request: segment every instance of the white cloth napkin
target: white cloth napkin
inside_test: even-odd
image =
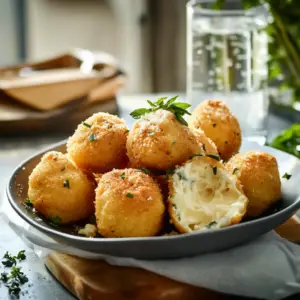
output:
[[[230,294],[264,299],[277,300],[300,292],[300,246],[291,243],[283,239],[274,232],[271,232],[248,244],[229,250],[221,252],[180,259],[151,261],[139,260],[128,258],[122,258],[96,254],[76,249],[67,245],[59,244],[53,240],[26,224],[15,223],[9,220],[3,213],[0,218],[5,219],[11,228],[28,244],[32,243],[31,245],[40,256],[43,257],[49,254],[50,249],[90,259],[102,259],[113,265],[139,267],[164,276],[199,287],[203,287],[217,291]]]

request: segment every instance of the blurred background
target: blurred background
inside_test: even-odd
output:
[[[228,3],[227,9],[250,9],[262,4],[267,4],[270,15],[264,27],[257,26],[256,12],[250,21],[241,14],[240,18],[214,17],[196,12],[201,1],[193,1],[193,13],[187,18],[187,0],[0,0],[0,136],[24,135],[28,133],[35,136],[43,132],[64,132],[64,138],[75,129],[77,124],[96,111],[104,111],[121,115],[131,127],[133,121],[129,114],[134,108],[143,106],[146,99],[155,99],[159,96],[178,95],[185,101],[190,88],[194,96],[192,108],[206,98],[215,95],[226,103],[237,116],[243,128],[244,135],[258,135],[261,144],[272,139],[283,129],[300,120],[300,29],[298,1],[256,0],[207,0],[214,9],[220,10]],[[293,143],[293,147],[276,144],[299,156],[300,133],[298,128],[288,131],[288,142]],[[215,47],[214,41],[229,41],[226,49]],[[223,28],[222,22],[230,26],[226,32],[220,32]],[[234,50],[234,39],[238,39],[240,43]],[[247,28],[241,28],[238,22],[242,22]],[[209,94],[213,88],[218,94]],[[228,84],[228,75],[233,80]]]
[[[128,80],[125,88],[127,92],[155,92],[177,90],[185,90],[186,81],[185,34],[186,14],[185,7],[186,1],[181,0],[42,0],[0,0],[0,36],[1,40],[0,55],[0,66],[7,66],[27,60],[32,61],[41,60],[76,47],[107,52],[116,57],[128,74]]]

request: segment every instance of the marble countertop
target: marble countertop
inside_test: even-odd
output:
[[[51,275],[46,269],[43,263],[34,252],[30,249],[30,245],[26,245],[8,225],[4,221],[0,215],[0,258],[8,251],[13,254],[17,254],[21,250],[26,249],[27,259],[21,264],[22,268],[29,278],[30,286],[26,285],[24,289],[25,293],[20,299],[36,299],[40,300],[57,299],[63,299],[65,300],[74,299]],[[15,221],[19,218],[16,214],[10,207],[7,201],[4,191],[10,175],[15,167],[24,159],[35,152],[51,144],[68,137],[64,134],[56,134],[39,136],[15,137],[11,136],[5,138],[0,136],[0,213],[4,212]],[[134,120],[127,114],[133,109],[141,105],[140,99],[145,99],[145,95],[137,95],[133,96],[123,96],[119,98],[120,116],[124,118],[130,128]],[[280,131],[290,125],[289,121],[281,119],[273,115],[270,115],[268,129],[269,127],[269,140]],[[7,289],[4,285],[0,283],[0,300],[8,299]],[[2,266],[0,266],[0,273],[3,272]]]

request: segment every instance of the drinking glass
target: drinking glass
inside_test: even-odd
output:
[[[265,29],[269,19],[268,11],[266,6],[261,6],[245,10],[238,6],[237,1],[227,1],[226,7],[220,11],[212,8],[214,1],[202,1],[192,0],[187,3],[187,98],[193,108],[206,99],[218,99],[224,101],[239,120],[243,133],[243,137],[249,140],[264,144],[266,140],[267,132],[268,101],[267,84],[268,70],[267,66],[268,52],[268,38]]]

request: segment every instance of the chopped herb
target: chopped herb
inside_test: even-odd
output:
[[[82,123],[82,124],[87,127],[90,128],[93,126],[85,122]]]
[[[97,138],[95,134],[93,133],[91,133],[88,138],[88,140],[93,141],[97,140]]]
[[[172,143],[172,146],[176,144],[176,140],[175,139]]]
[[[203,151],[206,152],[206,147],[204,143],[203,142],[202,147]]]
[[[12,281],[11,283],[7,284],[6,285],[7,289],[8,287],[8,291],[10,295],[15,295],[13,296],[19,297],[19,295],[21,291],[20,286],[19,288],[19,283],[16,281]]]
[[[185,175],[180,172],[175,173],[178,175],[179,179],[179,180],[183,180],[185,181],[188,179],[184,176]]]
[[[25,260],[26,259],[25,250],[20,250],[22,251],[19,251],[18,255],[15,257],[19,260]]]
[[[51,217],[50,220],[51,224],[57,226],[61,225],[61,218],[58,216],[53,216],[55,217]]]
[[[214,124],[211,125],[215,128],[216,126],[215,122]]]
[[[197,154],[193,154],[192,157],[191,155],[189,159],[193,159],[195,157],[200,156],[198,157],[206,156],[204,154],[200,153],[195,153]]]
[[[234,168],[232,174],[235,174],[239,169],[238,168]]]
[[[64,166],[62,169],[61,167],[61,172],[65,170],[66,168]]]
[[[154,132],[147,132],[147,136],[151,136],[154,135]]]
[[[5,272],[1,273],[0,277],[0,281],[2,281],[8,289],[9,294],[12,295],[16,296],[16,298],[19,298],[21,290],[20,285],[22,285],[28,282],[28,278],[22,271],[21,273],[21,268],[16,266],[16,259],[20,260],[24,260],[26,258],[25,251],[26,250],[23,250],[19,252],[17,256],[12,256],[7,251],[3,257],[2,264],[6,267],[11,267],[11,271],[10,274],[9,274]]]
[[[220,161],[220,156],[211,154],[207,154],[206,156],[216,160],[219,161]]]
[[[31,203],[30,198],[29,200],[28,198],[24,200],[25,207],[26,206],[30,208],[34,207],[33,206],[32,201]]]
[[[125,177],[125,172],[124,172],[120,175],[121,179],[123,179],[124,181]]]
[[[70,189],[70,184],[69,179],[65,179],[67,180],[64,180],[63,185],[63,187],[65,187],[69,189]]]
[[[202,157],[204,156],[209,157],[218,161],[220,161],[220,157],[217,155],[212,154],[208,154],[196,153],[197,154],[193,154],[190,158],[191,159],[198,156],[201,157]]]
[[[126,134],[130,132],[130,130],[126,130],[124,133]]]
[[[15,265],[16,265],[16,257],[15,257],[11,255],[7,252],[6,252],[3,257],[2,261],[0,262],[6,267],[11,267]]]
[[[292,175],[287,173],[286,173],[281,177],[286,179],[289,180],[292,176]]]
[[[177,207],[176,204],[172,203],[173,210],[174,208],[176,211]]]
[[[127,193],[126,196],[128,198],[134,198],[134,195],[131,193]]]
[[[212,168],[214,176],[215,175],[217,174],[217,167],[216,166]]]
[[[167,100],[167,97],[163,97],[159,99],[155,102],[150,102],[152,101],[148,100],[147,101],[150,106],[150,108],[143,108],[137,109],[130,113],[130,114],[134,119],[138,119],[142,117],[142,116],[151,112],[154,112],[160,109],[167,110],[173,113],[178,121],[185,125],[187,125],[187,123],[183,117],[186,114],[190,114],[187,110],[190,106],[190,104],[183,102],[176,102],[178,95]]]
[[[175,173],[175,169],[174,168],[170,168],[172,169],[168,169],[166,172],[166,175],[171,175]]]
[[[216,221],[213,221],[211,222],[204,227],[209,228],[210,228],[218,224],[217,223]]]
[[[21,268],[19,267],[13,266],[11,270],[10,276],[8,277],[13,278],[14,278],[18,280],[21,284],[23,284],[29,281],[28,280],[28,279],[26,275],[22,272],[21,273]]]
[[[9,280],[8,273],[4,272],[2,274],[1,272],[0,279],[1,281],[5,283]]]
[[[137,170],[137,172],[141,172],[145,174],[148,174],[149,176],[150,172],[147,168],[142,168],[139,170]]]

